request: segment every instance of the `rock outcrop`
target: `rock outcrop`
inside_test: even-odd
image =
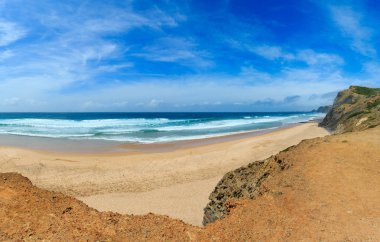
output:
[[[253,199],[262,194],[266,190],[259,186],[268,176],[272,176],[279,171],[285,170],[289,167],[285,160],[281,158],[281,153],[271,157],[262,161],[257,161],[227,173],[223,177],[219,182],[209,197],[210,201],[205,208],[204,211],[203,226],[225,217],[228,213],[229,209],[228,200],[233,199]],[[291,147],[285,150],[293,149]]]
[[[380,88],[371,88],[356,86],[351,86],[349,89],[339,92],[332,107],[320,124],[320,126],[327,128],[336,133],[340,133],[363,130],[374,127],[380,124]]]

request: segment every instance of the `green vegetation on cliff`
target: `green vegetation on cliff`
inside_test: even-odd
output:
[[[367,97],[371,96],[375,96],[379,94],[380,90],[380,88],[372,88],[357,86],[353,86],[350,88],[353,88],[353,91],[358,94],[367,96]]]
[[[329,129],[335,133],[340,133],[363,130],[374,127],[380,124],[380,88],[372,88],[356,86],[351,86],[349,89],[339,92],[332,107],[320,125]]]

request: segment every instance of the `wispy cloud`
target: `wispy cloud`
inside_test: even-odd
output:
[[[306,19],[300,19],[297,25],[287,21],[288,12],[281,12],[281,8],[275,11],[285,21],[273,23],[273,16],[267,16],[253,10],[246,12],[247,7],[236,6],[237,2],[225,1],[219,7],[210,9],[208,4],[196,4],[192,2],[168,1],[83,1],[79,4],[71,1],[33,1],[3,0],[0,9],[3,13],[0,22],[0,105],[2,111],[230,111],[308,110],[331,101],[332,96],[325,96],[353,84],[379,85],[378,77],[379,61],[376,55],[377,43],[373,40],[377,32],[368,21],[366,13],[351,6],[334,6],[330,8],[321,8],[327,16],[314,11],[316,6],[307,1],[303,7],[316,14],[322,31],[304,24]],[[273,6],[267,5],[269,14]],[[326,35],[325,29],[333,30]],[[358,61],[366,58],[365,64]]]
[[[289,53],[283,51],[281,47],[276,46],[262,45],[263,46],[250,47],[249,50],[261,56],[270,60],[282,59],[287,60],[294,60],[295,58],[295,56],[293,54]]]
[[[21,27],[15,23],[7,21],[1,20],[0,21],[0,47],[2,46],[6,46],[24,37],[26,33],[26,31]]]
[[[330,8],[332,17],[336,24],[340,29],[343,34],[350,39],[351,43],[351,48],[361,54],[372,57],[376,55],[376,51],[371,42],[373,33],[372,29],[364,24],[364,18],[361,13],[355,11],[349,6],[331,6]]]
[[[340,65],[344,64],[344,60],[339,55],[326,53],[319,53],[314,51],[310,49],[305,49],[307,50],[302,50],[297,52],[296,57],[296,59],[303,61],[309,65]]]
[[[332,101],[333,97],[327,98],[322,95],[333,91],[337,91],[347,86],[345,78],[337,70],[321,72],[316,68],[299,69],[290,67],[277,76],[271,76],[259,71],[246,72],[240,76],[204,75],[183,77],[179,79],[167,78],[159,78],[147,79],[129,83],[118,83],[106,86],[100,89],[83,91],[77,94],[72,94],[68,97],[56,94],[62,105],[78,111],[93,111],[98,110],[118,111],[122,110],[137,111],[189,111],[194,110],[203,111],[211,108],[215,111],[229,111],[238,110],[242,111],[311,110],[317,106],[327,104]],[[266,76],[266,81],[262,82],[262,76]],[[270,102],[262,102],[270,97]],[[117,106],[116,103],[123,103],[123,106]]]
[[[319,53],[313,50],[309,49],[297,50],[293,52],[288,51],[284,51],[280,46],[263,45],[263,46],[250,47],[249,50],[256,54],[261,56],[269,60],[276,60],[289,61],[287,62],[294,61],[300,61],[310,65],[341,65],[345,62],[341,57],[335,54],[323,53]]]
[[[209,55],[207,52],[203,51],[197,49],[197,45],[192,41],[188,39],[175,37],[164,37],[157,40],[151,45],[147,46],[143,48],[141,53],[134,54],[135,56],[142,57],[150,61],[165,62],[175,62],[184,65],[189,65],[195,67],[207,67],[212,65],[212,61],[209,59]]]
[[[0,61],[3,61],[14,56],[14,55],[13,51],[9,50],[5,50],[1,52],[0,53]]]
[[[117,6],[99,1],[90,4],[85,2],[79,5],[73,5],[64,1],[57,3],[48,1],[44,3],[25,3],[21,10],[29,12],[32,21],[38,21],[28,27],[33,38],[29,38],[28,44],[18,45],[0,52],[0,61],[7,59],[9,63],[0,67],[0,74],[3,84],[17,86],[20,81],[35,82],[34,90],[39,88],[41,92],[47,90],[54,92],[83,83],[95,83],[102,73],[116,72],[130,68],[134,66],[132,62],[124,57],[129,47],[122,42],[116,36],[128,34],[132,29],[147,28],[160,32],[162,27],[176,27],[179,21],[183,21],[184,17],[178,14],[171,16],[155,6],[147,10],[141,11],[133,11],[132,4],[127,2]],[[22,26],[11,21],[1,20],[0,25],[0,46],[8,45],[24,37],[26,32]],[[17,2],[5,1],[2,8],[16,9]],[[20,19],[21,15],[15,11],[13,21],[26,23],[27,19]]]

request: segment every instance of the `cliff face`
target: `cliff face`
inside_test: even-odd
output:
[[[215,188],[209,197],[210,201],[205,208],[204,211],[203,226],[225,217],[228,213],[229,209],[227,202],[230,199],[235,199],[246,198],[253,199],[264,192],[260,187],[261,183],[269,176],[288,167],[286,163],[282,159],[277,156],[274,156],[262,161],[253,162],[246,166],[239,168],[224,175]]]
[[[267,191],[261,184],[269,177],[273,176],[277,173],[287,169],[289,165],[283,157],[284,152],[280,152],[279,154],[262,161],[257,161],[228,173],[223,177],[209,197],[210,201],[204,209],[204,215],[203,224],[205,225],[225,217],[229,212],[229,207],[228,200],[233,199],[255,199]],[[349,89],[339,92],[332,106],[329,110],[326,116],[320,125],[329,129],[336,133],[342,133],[352,131],[359,131],[374,127],[380,124],[380,89],[352,86]],[[292,146],[285,151],[293,149]]]
[[[332,107],[324,119],[320,124],[320,126],[325,127],[336,133],[340,133],[363,130],[374,127],[380,124],[380,88],[370,88],[355,86],[351,86],[349,89],[339,92]]]
[[[224,214],[224,218],[208,224],[206,228],[215,236],[219,236],[221,241],[345,241],[380,241],[380,172],[380,126],[374,128],[356,132],[350,132],[302,141],[301,143],[255,165],[255,163],[231,172],[222,179],[210,197],[214,201],[209,204],[210,208],[217,212],[215,217],[223,217],[218,215]],[[232,227],[234,231],[234,240],[225,236]],[[228,209],[222,210],[221,198],[226,201],[225,205]],[[249,188],[253,183],[254,189]]]

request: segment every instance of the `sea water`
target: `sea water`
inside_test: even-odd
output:
[[[211,137],[250,131],[272,129],[292,124],[309,121],[321,118],[325,115],[320,113],[300,112],[280,112],[276,113],[0,113],[0,134],[71,139],[92,139],[118,141],[128,143],[153,143],[206,138]]]

